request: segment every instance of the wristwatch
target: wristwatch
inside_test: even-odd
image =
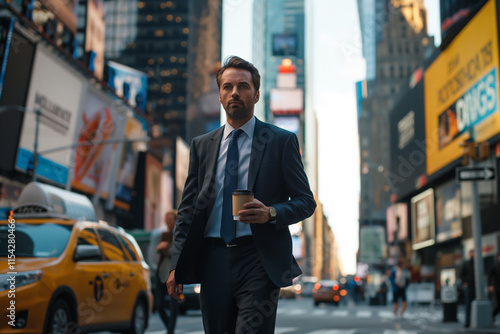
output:
[[[276,220],[277,214],[277,212],[275,208],[274,207],[270,207],[269,210],[269,212],[271,219],[270,221],[272,221]]]

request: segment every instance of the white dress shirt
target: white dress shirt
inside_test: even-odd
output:
[[[211,237],[220,238],[221,218],[222,214],[223,192],[223,187],[225,175],[225,168],[229,143],[231,138],[230,133],[236,129],[226,123],[220,145],[219,155],[217,160],[216,177],[216,198],[209,218],[205,228],[204,237]],[[237,189],[242,189],[246,190],[248,187],[248,175],[253,137],[256,123],[255,117],[253,117],[240,128],[245,132],[237,138],[239,158],[238,179],[238,185]],[[236,223],[236,237],[246,236],[252,234],[249,224],[242,223],[238,221]]]

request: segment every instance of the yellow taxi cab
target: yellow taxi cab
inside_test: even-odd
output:
[[[121,229],[110,226],[103,222],[96,222],[94,207],[87,197],[41,183],[31,182],[22,191],[18,205],[6,221],[0,221],[0,305],[7,305],[0,309],[0,333],[80,333],[105,330],[136,334],[144,333],[152,310],[152,299],[149,268],[135,239]]]

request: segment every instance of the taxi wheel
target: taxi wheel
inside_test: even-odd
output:
[[[67,331],[67,327],[73,322],[71,310],[67,302],[62,299],[58,299],[51,308],[51,312],[48,321],[48,332],[54,334],[65,334]]]
[[[125,334],[142,334],[145,332],[147,323],[147,309],[146,304],[143,299],[138,299],[134,307],[130,329],[122,333]]]

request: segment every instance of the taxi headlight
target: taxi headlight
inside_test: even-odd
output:
[[[194,292],[198,294],[199,294],[201,290],[201,286],[199,285],[198,285],[194,287]]]
[[[15,274],[0,274],[0,291],[4,291],[6,290],[18,288],[22,286],[36,282],[42,278],[43,272],[42,270],[34,270],[36,271],[19,272]]]

